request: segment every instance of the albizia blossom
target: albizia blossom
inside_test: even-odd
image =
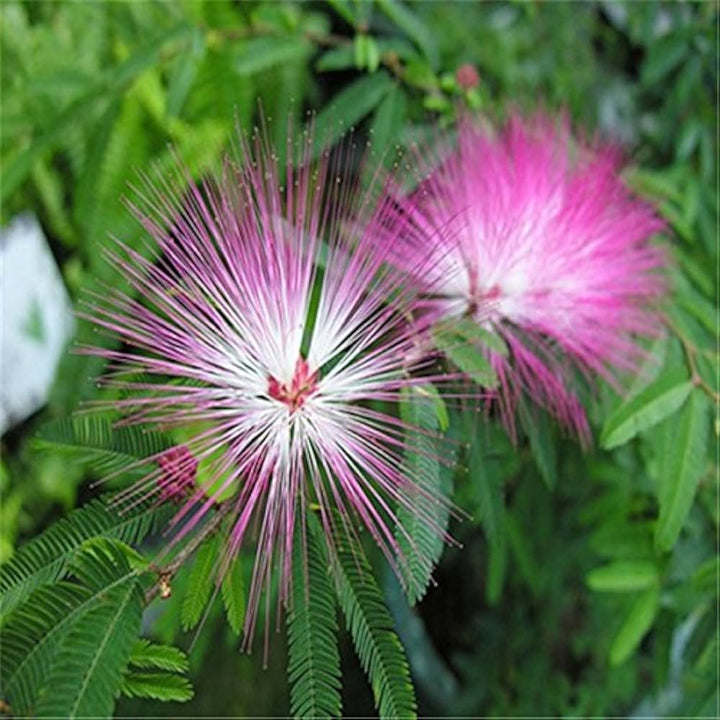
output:
[[[154,469],[124,494],[125,503],[152,497],[181,503],[173,520],[175,543],[208,519],[220,502],[232,504],[225,562],[245,543],[256,544],[256,558],[245,629],[246,639],[252,637],[259,597],[278,569],[280,599],[288,598],[294,535],[305,512],[318,511],[331,546],[336,532],[355,532],[364,526],[399,572],[407,562],[396,538],[396,507],[423,514],[418,496],[430,494],[419,478],[405,476],[402,464],[408,426],[401,421],[396,407],[403,389],[433,379],[428,370],[420,380],[411,374],[432,362],[416,352],[417,328],[407,323],[418,302],[404,272],[387,264],[392,238],[379,245],[367,230],[369,217],[383,224],[396,210],[386,193],[361,190],[340,168],[347,158],[324,160],[312,168],[306,156],[299,169],[279,166],[267,141],[257,134],[253,140],[240,140],[238,160],[228,160],[217,178],[196,186],[183,170],[157,187],[148,181],[142,207],[133,209],[152,239],[144,255],[120,243],[111,258],[135,291],[133,296],[112,290],[90,302],[87,317],[122,340],[121,350],[92,350],[112,361],[108,382],[124,387],[125,397],[112,404],[122,412],[122,423],[183,430],[182,445],[147,459]],[[203,487],[194,482],[198,466],[205,466]]]
[[[539,116],[527,120],[514,115],[500,132],[466,119],[460,125],[455,148],[444,153],[414,193],[408,198],[405,245],[398,257],[402,266],[407,258],[430,253],[434,259],[424,267],[422,278],[446,317],[469,316],[502,336],[509,348],[508,357],[486,351],[501,383],[495,394],[505,424],[514,434],[514,410],[523,393],[552,413],[565,426],[588,439],[587,417],[573,389],[573,374],[590,378],[596,373],[612,381],[619,372],[633,367],[641,353],[636,338],[657,331],[658,321],[655,312],[664,286],[659,272],[664,256],[648,240],[663,227],[649,204],[633,196],[621,181],[619,152],[609,146],[572,137],[566,120]]]

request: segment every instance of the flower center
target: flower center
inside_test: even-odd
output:
[[[502,294],[501,290],[496,284],[488,289],[475,288],[471,293],[468,306],[468,314],[474,317],[481,316],[492,316],[497,306]]]
[[[286,403],[291,413],[300,408],[308,397],[316,391],[317,387],[318,371],[311,372],[305,358],[299,357],[296,363],[293,378],[289,383],[281,383],[272,376],[268,376],[268,395],[274,399]]]

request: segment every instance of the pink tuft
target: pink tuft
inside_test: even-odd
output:
[[[573,366],[588,376],[595,373],[613,382],[617,372],[633,368],[641,353],[635,337],[655,334],[660,326],[656,311],[665,286],[659,271],[664,263],[663,253],[648,240],[664,227],[649,204],[632,195],[620,179],[619,153],[609,146],[572,137],[566,120],[537,116],[529,120],[514,115],[499,133],[466,119],[460,123],[456,148],[448,150],[404,205],[406,214],[405,243],[396,261],[432,253],[434,260],[420,280],[431,284],[433,295],[447,316],[470,315],[503,336],[512,350],[508,358],[488,352],[502,383],[495,396],[507,427],[514,432],[513,410],[522,392],[551,412],[563,424],[587,440],[589,435],[585,413],[572,388]]]
[[[240,161],[227,160],[220,177],[197,186],[182,169],[157,185],[146,181],[147,196],[142,208],[133,209],[153,241],[145,255],[120,243],[111,258],[133,288],[132,296],[113,289],[93,301],[85,317],[119,337],[124,349],[90,348],[86,351],[106,358],[122,372],[106,384],[124,388],[129,397],[112,403],[124,413],[123,423],[197,431],[184,445],[156,458],[160,467],[125,492],[125,502],[138,502],[151,495],[180,500],[190,487],[199,461],[208,483],[184,497],[173,521],[176,544],[214,514],[218,503],[232,503],[232,521],[222,568],[250,541],[257,545],[245,627],[245,643],[252,641],[261,594],[270,588],[273,569],[278,571],[280,599],[289,598],[294,534],[310,505],[318,507],[330,552],[338,531],[356,532],[359,524],[375,540],[401,578],[409,578],[408,563],[398,541],[397,508],[424,517],[418,498],[445,505],[449,503],[416,477],[408,477],[403,459],[409,425],[397,419],[402,390],[434,379],[431,358],[417,353],[417,327],[408,323],[407,317],[428,317],[405,271],[388,261],[400,240],[396,205],[378,180],[368,192],[343,169],[352,167],[349,144],[334,158],[310,165],[311,136],[300,150],[305,154],[298,169],[280,166],[263,133],[257,132],[251,140],[239,139]],[[378,243],[369,228],[378,225],[388,228],[386,243]],[[132,381],[134,373],[151,380]]]

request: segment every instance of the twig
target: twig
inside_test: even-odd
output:
[[[151,564],[150,569],[158,574],[158,582],[151,587],[145,594],[145,603],[148,604],[159,594],[169,598],[170,590],[170,580],[210,534],[214,532],[233,507],[232,499],[219,505],[215,515],[200,531],[178,554],[170,563],[163,567],[157,567]]]
[[[214,37],[225,41],[229,41],[266,36],[282,36],[282,31],[274,26],[258,24],[248,28],[239,28],[221,29],[204,27],[203,29]],[[301,32],[304,39],[321,47],[335,48],[352,46],[354,41],[350,38],[332,33],[321,34],[310,30],[306,30]],[[393,50],[381,54],[380,61],[399,81],[404,80],[405,70],[397,54]],[[359,32],[363,32],[363,28],[358,28]]]
[[[697,352],[702,352],[676,325],[670,318],[666,317],[666,322],[670,328],[681,342],[691,373],[691,380],[693,384],[701,389],[716,403],[720,402],[720,392],[716,392],[704,379],[698,370],[695,356]]]

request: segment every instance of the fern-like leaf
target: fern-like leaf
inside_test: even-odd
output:
[[[197,626],[209,601],[213,585],[213,576],[216,568],[218,556],[218,536],[214,535],[205,541],[197,551],[189,574],[186,593],[183,599],[181,614],[181,623],[184,630],[190,630]]]
[[[339,717],[341,713],[340,678],[340,659],[337,647],[337,626],[334,590],[328,574],[328,569],[312,536],[308,538],[306,564],[300,539],[298,533],[293,556],[293,580],[292,609],[288,617],[289,661],[288,673],[291,686],[291,713],[298,718],[328,718]]]
[[[122,683],[121,691],[125,696],[148,698],[163,701],[185,702],[193,697],[193,687],[185,675],[189,665],[187,657],[183,651],[175,647],[153,643],[145,638],[137,639],[130,655],[129,666]]]
[[[29,715],[46,694],[48,678],[52,675],[68,633],[74,632],[76,626],[92,629],[92,613],[101,608],[115,607],[121,603],[130,607],[130,588],[137,596],[138,608],[140,601],[137,573],[130,568],[124,551],[108,540],[94,539],[87,543],[74,555],[69,568],[75,582],[64,581],[36,589],[24,604],[11,614],[2,631],[2,642],[0,646],[0,674],[3,696],[8,698],[16,715]],[[123,624],[132,619],[129,608]]]
[[[164,701],[186,702],[193,697],[194,693],[190,680],[182,675],[164,672],[158,673],[145,673],[130,671],[124,679],[122,686],[122,693],[129,697],[138,697]]]
[[[50,449],[68,454],[89,465],[100,474],[108,474],[128,466],[132,463],[160,453],[176,444],[168,434],[132,426],[115,427],[108,418],[81,416],[51,421],[42,427],[35,438],[34,446],[39,449]]]
[[[349,536],[336,539],[334,565],[338,598],[360,662],[371,684],[375,703],[381,718],[416,718],[415,694],[403,648],[394,630],[392,621],[362,546]],[[310,527],[318,537],[322,532],[318,523],[311,518]]]
[[[145,638],[140,638],[135,643],[130,656],[130,664],[138,668],[151,668],[175,672],[187,672],[189,665],[187,655],[178,647],[157,644]]]
[[[232,630],[239,635],[242,629],[245,617],[246,601],[242,562],[240,555],[238,555],[232,561],[222,581],[221,592],[227,620]]]
[[[123,676],[133,644],[139,634],[142,609],[142,599],[137,578],[132,577],[107,591],[94,608],[84,615],[81,621],[74,624],[62,641],[37,712],[38,717],[78,718],[91,716],[110,717],[123,681]]]
[[[440,531],[446,530],[449,520],[449,508],[436,498],[449,490],[448,474],[440,464],[437,436],[440,427],[436,405],[442,402],[433,385],[428,384],[404,389],[401,407],[401,419],[409,426],[404,464],[406,474],[416,482],[420,489],[413,497],[415,512],[402,507],[397,511],[401,526],[396,533],[396,538],[407,563],[400,566],[405,576],[408,598],[411,604],[418,602],[425,594],[432,578],[432,569],[442,553],[444,543]]]
[[[93,537],[113,538],[131,545],[137,545],[147,535],[153,531],[162,520],[167,512],[147,504],[140,505],[126,514],[121,515],[107,507],[110,496],[104,496],[76,510],[53,525],[45,532],[21,548],[9,562],[0,567],[0,618],[4,618],[24,601],[38,587],[56,581],[63,575],[72,556],[84,542]]]
[[[0,695],[11,703],[14,713],[18,715],[29,714],[42,685],[45,681],[53,660],[58,643],[71,624],[82,614],[82,609],[92,605],[92,594],[87,588],[67,582],[60,582],[54,585],[41,587],[33,593],[26,604],[13,613],[0,634]]]

